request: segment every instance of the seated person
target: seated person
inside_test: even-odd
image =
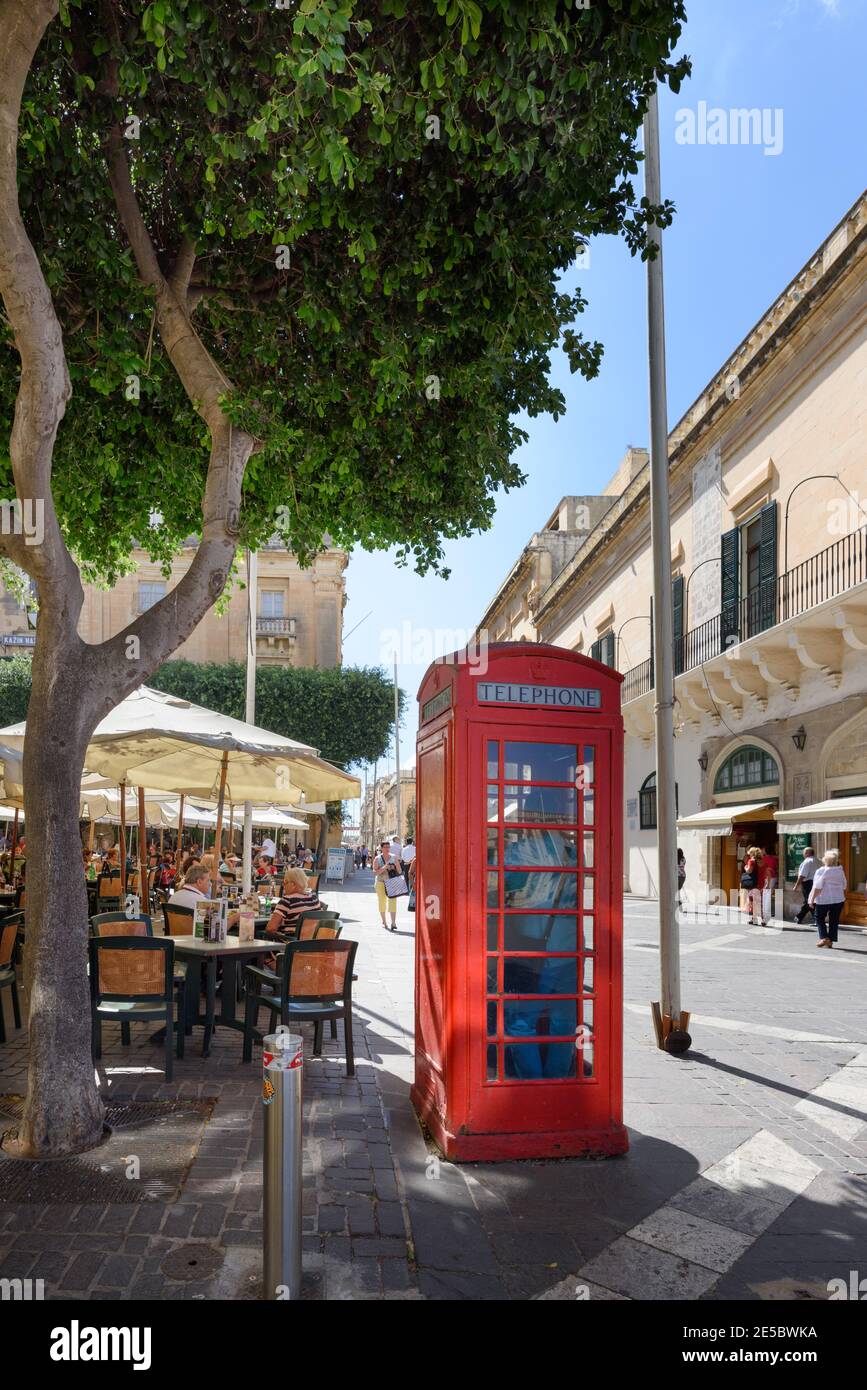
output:
[[[173,892],[168,901],[170,906],[195,909],[196,903],[210,897],[210,872],[204,864],[194,864],[186,874],[183,886]],[[236,910],[228,913],[227,924],[229,928],[237,924],[240,912]]]
[[[306,876],[302,869],[288,869],[284,876],[282,894],[274,909],[267,925],[266,933],[282,940],[294,939],[294,935],[304,913],[318,910],[320,906],[318,894],[310,891]]]

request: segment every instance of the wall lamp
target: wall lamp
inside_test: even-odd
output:
[[[708,753],[704,750],[699,756],[697,760],[703,772],[707,770],[708,762]]]
[[[802,724],[797,731],[791,737],[798,751],[803,751],[807,738],[807,732]]]

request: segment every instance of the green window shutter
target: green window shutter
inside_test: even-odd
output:
[[[761,531],[759,562],[760,593],[759,598],[759,630],[763,631],[776,624],[777,618],[777,503],[773,500],[760,511]]]
[[[598,639],[592,644],[590,653],[591,659],[602,662],[601,648],[602,644],[601,639]]]
[[[654,640],[654,602],[653,595],[651,592],[650,599],[650,614],[649,618],[650,636],[649,648],[650,652],[649,664],[650,678],[650,689],[655,689],[655,663]]]
[[[740,532],[737,526],[721,536],[721,603],[720,640],[721,652],[739,641],[739,611],[740,589],[739,572],[740,550]]]
[[[614,670],[616,662],[615,653],[615,635],[612,630],[603,637],[603,646],[604,654],[602,658],[603,662],[608,666]]]
[[[674,674],[678,675],[685,669],[684,656],[684,581],[683,576],[676,576],[672,581],[673,636],[674,640]]]

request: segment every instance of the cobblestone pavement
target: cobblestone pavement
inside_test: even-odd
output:
[[[660,1054],[652,1040],[648,1002],[659,994],[654,904],[627,900],[624,1105],[631,1151],[617,1160],[458,1165],[433,1161],[407,1101],[412,1072],[413,920],[401,902],[397,934],[380,927],[368,874],[357,874],[343,890],[326,889],[328,903],[342,912],[345,936],[358,939],[355,1033],[357,1075],[346,1079],[340,1044],[326,1039],[323,1058],[311,1058],[312,1029],[305,1032],[304,1294],[309,1299],[732,1298],[827,1297],[827,1280],[867,1269],[867,936],[845,929],[835,952],[815,952],[812,930],[787,924],[752,930],[740,920],[697,919],[683,924],[683,1003],[693,1014],[693,1050],[683,1059]],[[132,1046],[123,1049],[107,1027],[100,1077],[111,1099],[197,1098],[215,1101],[181,1187],[142,1201],[101,1205],[10,1203],[0,1208],[0,1278],[44,1278],[47,1299],[229,1299],[261,1297],[261,1118],[259,1050],[251,1066],[241,1063],[241,1034],[218,1029],[209,1059],[202,1059],[197,1028],[169,1086],[162,1083],[161,1052],[148,1042],[149,1029],[134,1024]],[[26,1044],[7,1011],[7,1044],[0,1047],[0,1094],[24,1090]],[[170,1116],[163,1122],[167,1139],[183,1137]]]

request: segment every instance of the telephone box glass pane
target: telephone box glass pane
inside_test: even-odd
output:
[[[592,833],[585,833],[583,836],[583,867],[590,869],[594,867],[594,837]]]
[[[487,791],[487,818],[489,822],[498,820],[499,802],[498,787],[489,785]]]
[[[577,867],[577,835],[575,831],[561,830],[523,830],[507,829],[504,833],[504,861],[506,865]],[[491,859],[489,851],[489,863],[497,861]]]
[[[593,1031],[594,1005],[592,1000],[582,1000],[582,1022],[588,1035],[592,1035]]]
[[[576,1050],[572,1041],[550,1044],[539,1041],[534,1043],[509,1044],[504,1047],[504,1079],[533,1080],[566,1079],[576,1076]]]
[[[498,862],[498,832],[495,828],[487,831],[487,859],[488,865],[496,865]]]
[[[490,779],[497,779],[499,775],[499,761],[498,752],[499,746],[496,741],[489,741],[487,747],[487,777]]]
[[[577,994],[577,958],[552,956],[544,957],[508,956],[504,957],[503,994]]]
[[[583,881],[583,907],[587,910],[592,910],[594,905],[594,880],[590,877],[584,876]]]
[[[494,1002],[489,1002],[487,1006],[487,1033],[489,1037],[495,1037],[497,1033],[497,1017],[498,1005]]]
[[[553,787],[505,786],[504,791],[504,806],[503,819],[507,822],[554,825],[559,824],[575,824],[577,820],[577,793],[574,787]]]
[[[487,1056],[487,1074],[486,1079],[490,1081],[496,1081],[498,1078],[497,1063],[498,1059],[497,1056],[498,1050],[496,1045],[489,1045],[486,1050]]]
[[[504,882],[504,906],[517,908],[554,909],[569,910],[577,905],[577,875],[569,873],[523,872],[505,872],[503,876]],[[489,905],[496,905],[491,902],[489,889]]]
[[[487,992],[491,994],[498,993],[498,957],[490,957],[487,963]]]
[[[504,751],[504,777],[516,781],[531,782],[575,782],[576,748],[571,745],[507,742]]]
[[[573,1000],[548,1000],[540,1001],[522,999],[503,1003],[504,1026],[504,1037],[538,1036],[542,1038],[553,1037],[565,1037],[574,1039],[578,1025],[577,1003]]]
[[[594,986],[594,963],[592,957],[585,957],[583,961],[583,970],[582,991],[586,993],[592,993]]]
[[[594,1048],[593,1041],[586,1042],[577,1054],[579,1062],[579,1071],[582,1076],[587,1077],[592,1077],[594,1073],[593,1066]]]
[[[496,908],[499,904],[498,888],[499,884],[499,877],[498,872],[494,871],[487,874],[487,903],[489,908]]]
[[[498,916],[494,914],[489,914],[487,918],[487,950],[496,952],[499,948],[498,931]]]
[[[504,946],[506,951],[563,952],[576,952],[578,948],[577,941],[577,917],[573,915],[507,913],[504,917]]]
[[[594,918],[586,914],[583,918],[583,949],[586,951],[593,951],[594,947]]]

